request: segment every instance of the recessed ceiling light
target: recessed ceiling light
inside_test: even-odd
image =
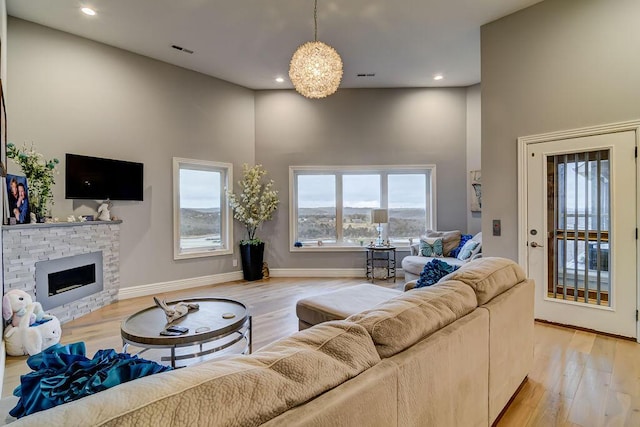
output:
[[[85,14],[91,16],[97,15],[96,14],[96,13],[93,9],[86,7],[84,7],[80,10]]]
[[[278,77],[274,80],[278,83],[282,83],[284,82],[284,78],[282,77]]]
[[[432,78],[435,80],[441,80],[443,79],[443,75],[439,74],[436,75]]]

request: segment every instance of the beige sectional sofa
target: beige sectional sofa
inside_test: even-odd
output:
[[[467,264],[435,286],[401,293],[369,309],[340,320],[319,323],[267,346],[251,355],[211,361],[129,382],[97,394],[16,421],[14,425],[70,425],[149,426],[153,425],[272,426],[488,426],[494,421],[530,370],[533,356],[533,283],[514,262],[500,258],[485,258]]]

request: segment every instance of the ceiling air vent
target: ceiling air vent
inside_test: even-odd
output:
[[[193,54],[194,52],[195,51],[176,45],[171,45],[171,47],[175,49],[189,54]]]
[[[375,77],[375,73],[359,73],[358,72],[357,77]]]

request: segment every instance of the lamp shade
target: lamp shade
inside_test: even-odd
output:
[[[387,223],[388,221],[388,210],[386,209],[372,209],[372,223]]]

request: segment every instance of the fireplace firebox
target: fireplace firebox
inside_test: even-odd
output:
[[[35,263],[36,273],[36,299],[41,303],[44,310],[48,310],[74,301],[103,290],[103,262],[102,251],[54,259]]]

